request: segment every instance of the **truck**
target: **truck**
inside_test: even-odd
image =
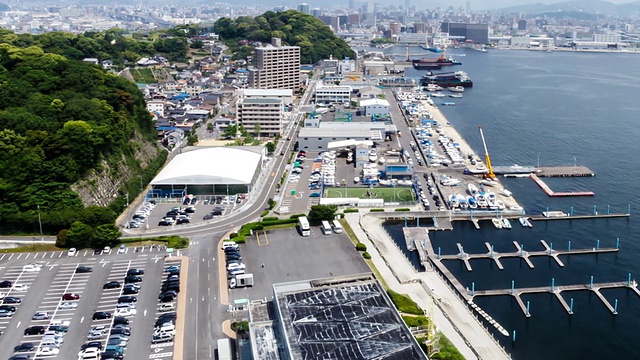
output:
[[[234,276],[230,278],[229,283],[229,288],[247,287],[251,287],[254,283],[254,279],[253,274],[249,273],[250,274],[239,274]]]

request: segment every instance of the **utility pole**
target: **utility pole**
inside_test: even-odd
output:
[[[40,239],[42,243],[43,240],[43,234],[41,218],[40,207],[41,206],[37,205],[38,213],[38,218],[40,234]],[[35,252],[35,241],[33,247]]]

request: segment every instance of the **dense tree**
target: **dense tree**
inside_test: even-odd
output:
[[[97,227],[93,233],[93,239],[92,237],[91,247],[95,249],[101,249],[107,246],[114,246],[118,244],[121,233],[117,226],[110,224],[104,224]]]
[[[242,40],[268,42],[274,37],[281,38],[284,44],[301,47],[301,63],[314,63],[331,55],[335,58],[340,59],[347,57],[355,58],[355,54],[346,42],[333,34],[330,28],[316,17],[293,10],[282,12],[275,12],[269,11],[255,18],[247,17],[239,17],[235,19],[221,18],[214,25],[214,29],[235,54],[233,58],[245,58],[250,54],[238,43]]]
[[[93,229],[88,225],[80,221],[76,221],[72,223],[70,228],[66,234],[66,245],[69,247],[84,247],[86,243],[91,243],[93,236]]]
[[[335,218],[335,214],[337,210],[337,206],[333,205],[313,205],[310,210],[308,217],[310,221],[314,223],[318,223],[323,220],[332,220]]]

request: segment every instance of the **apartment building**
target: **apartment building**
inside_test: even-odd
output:
[[[282,46],[280,39],[274,38],[271,45],[256,48],[256,69],[251,69],[249,76],[249,84],[251,88],[268,89],[292,89],[294,92],[300,89],[300,47],[296,46]]]
[[[284,107],[284,103],[282,99],[274,98],[249,98],[245,97],[238,100],[236,110],[238,123],[246,128],[248,133],[254,136],[258,135],[261,137],[273,137],[276,135],[282,135],[283,125]]]

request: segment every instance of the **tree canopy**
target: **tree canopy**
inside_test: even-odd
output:
[[[67,59],[64,55],[46,52],[35,44],[22,48],[5,43],[0,43],[0,96],[4,99],[0,104],[0,214],[0,232],[37,232],[39,215],[46,232],[55,233],[64,228],[70,229],[70,237],[85,233],[87,228],[79,225],[69,228],[75,220],[91,228],[95,238],[105,239],[113,235],[113,229],[99,226],[114,223],[115,212],[99,207],[85,208],[78,194],[71,190],[71,185],[82,179],[92,170],[100,166],[101,161],[131,157],[137,144],[130,141],[136,135],[153,145],[155,132],[142,95],[135,85],[127,80],[88,63]],[[64,39],[66,35],[50,35]]]
[[[281,12],[269,11],[255,18],[244,16],[234,19],[222,18],[215,22],[214,29],[225,43],[229,47],[235,52],[242,51],[243,45],[238,44],[242,40],[257,41],[269,44],[273,37],[282,38],[283,44],[301,47],[301,63],[313,63],[331,57],[338,59],[348,57],[355,58],[355,54],[345,41],[336,36],[329,27],[316,17],[293,10]]]

